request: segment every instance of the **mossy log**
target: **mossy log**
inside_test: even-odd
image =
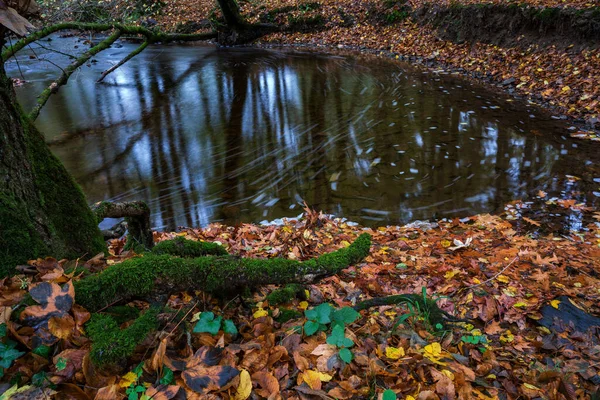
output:
[[[307,283],[322,277],[332,275],[351,265],[360,261],[370,253],[371,237],[364,233],[350,246],[304,262],[279,258],[269,259],[250,259],[227,255],[223,247],[214,243],[197,242],[179,238],[159,243],[152,252],[110,267],[101,273],[83,279],[75,284],[76,302],[91,311],[98,311],[115,302],[143,298],[152,302],[159,298],[190,289],[200,290],[218,295],[231,294],[241,290],[267,284],[285,284],[293,282]],[[93,342],[91,358],[99,366],[106,369],[118,368],[133,352],[136,346],[141,343],[148,334],[156,328],[159,308],[154,307],[132,322],[128,328],[121,330],[116,320],[111,315],[94,313],[87,330]]]
[[[158,318],[159,308],[155,307],[148,310],[125,329],[120,329],[117,321],[109,315],[98,314],[94,314],[86,327],[87,332],[93,342],[90,355],[92,361],[98,366],[111,368],[118,367],[126,362],[128,357],[133,353],[137,345],[143,341],[147,335],[158,327]]]
[[[269,284],[308,283],[325,276],[333,275],[347,267],[362,260],[369,252],[371,240],[369,235],[363,234],[350,246],[305,262],[279,258],[267,259],[250,259],[227,255],[209,256],[186,258],[164,254],[149,253],[112,266],[100,273],[83,279],[75,284],[76,302],[91,311],[96,311],[120,301],[127,301],[138,298],[154,301],[160,300],[173,293],[189,290],[198,290],[222,296],[239,292],[245,288],[251,288]],[[177,254],[193,254],[188,251],[180,252],[180,245],[163,244],[158,246],[160,251],[168,252],[168,247],[174,247]]]

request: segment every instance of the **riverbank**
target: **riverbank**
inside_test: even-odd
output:
[[[433,5],[423,1],[403,3],[399,1],[373,2],[365,1],[348,3],[337,0],[328,0],[320,2],[286,1],[244,3],[242,9],[251,22],[272,22],[284,27],[282,31],[263,37],[258,43],[272,45],[306,45],[325,49],[338,48],[373,52],[438,69],[443,69],[466,76],[516,96],[521,96],[548,109],[558,118],[571,118],[579,127],[568,133],[573,136],[598,140],[595,136],[600,108],[600,88],[596,83],[600,70],[600,15],[599,8],[588,2],[529,1],[507,6],[493,2],[464,1]],[[159,23],[169,29],[188,28],[198,21],[209,23],[205,16],[215,12],[212,2],[202,0],[190,3],[168,2],[163,14],[158,17]]]
[[[563,235],[539,235],[539,222],[519,215],[526,205],[515,202],[503,216],[479,215],[463,219],[411,224],[401,227],[364,228],[310,210],[300,219],[290,219],[277,226],[244,224],[233,227],[214,223],[203,229],[188,229],[175,233],[154,233],[157,242],[176,237],[220,243],[230,254],[254,258],[280,257],[304,261],[349,245],[363,232],[372,235],[371,253],[360,263],[335,276],[314,283],[276,303],[269,295],[277,288],[271,285],[243,295],[244,301],[214,298],[200,292],[172,293],[165,305],[186,315],[181,321],[167,314],[160,317],[159,331],[149,336],[118,373],[100,375],[89,363],[89,342],[80,327],[89,316],[79,305],[56,318],[45,328],[28,329],[19,318],[8,323],[11,338],[30,345],[41,338],[56,345],[55,357],[48,359],[36,352],[26,354],[5,371],[5,378],[14,378],[18,372],[25,381],[42,372],[55,389],[42,385],[46,393],[72,391],[79,385],[89,398],[119,398],[132,389],[150,396],[161,392],[167,400],[180,390],[197,397],[193,374],[208,374],[193,361],[213,346],[222,347],[214,372],[223,382],[206,390],[218,398],[248,398],[251,390],[260,397],[293,399],[308,398],[378,398],[387,390],[386,398],[424,399],[463,398],[496,399],[505,397],[540,398],[590,398],[597,391],[600,374],[599,336],[581,332],[565,323],[576,307],[598,316],[600,300],[598,225],[589,225],[589,230]],[[305,324],[304,311],[328,302],[335,308],[349,307],[362,300],[402,293],[414,294],[435,300],[442,309],[463,322],[441,326],[429,326],[427,309],[406,305],[373,307],[346,325],[345,336],[352,339],[352,361],[344,364],[325,333],[296,334],[293,327]],[[73,262],[48,259],[30,262],[30,275],[2,282],[2,316],[24,296],[33,283],[44,281],[62,285],[81,278],[68,272]],[[232,322],[239,333],[235,335],[191,332],[205,310]],[[95,273],[132,257],[133,253],[123,252],[123,240],[111,241],[111,257],[98,256],[80,266],[80,270]],[[128,306],[144,311],[148,304],[136,300]],[[563,325],[551,319],[558,309]],[[225,379],[222,371],[237,372]],[[100,313],[110,315],[117,310],[112,308]],[[188,361],[187,371],[178,360]]]

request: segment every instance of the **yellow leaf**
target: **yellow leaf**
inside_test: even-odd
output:
[[[525,302],[521,301],[522,302],[518,302],[513,305],[513,307],[517,308],[522,307],[526,307],[529,305]]]
[[[248,371],[242,368],[240,375],[240,382],[238,387],[236,391],[234,399],[237,400],[246,400],[250,396],[252,389],[252,383],[250,375]]]
[[[119,387],[126,388],[130,386],[135,382],[137,381],[138,377],[136,373],[132,372],[128,372],[128,373],[124,375],[121,379],[119,383]]]
[[[544,334],[548,335],[552,333],[551,332],[548,328],[541,326],[540,326],[536,328],[538,329],[538,330]]]
[[[306,289],[304,291],[306,299],[310,299],[310,291]]]
[[[254,312],[253,316],[254,318],[258,318],[269,315],[268,314],[268,312],[261,307],[259,307],[257,311]]]
[[[302,309],[307,309],[309,304],[308,303],[307,301],[301,301],[299,304],[299,308]]]
[[[502,343],[509,343],[513,341],[514,341],[514,336],[510,330],[508,330],[499,337],[501,338],[499,338]]]
[[[199,320],[200,318],[200,316],[201,312],[196,312],[198,313],[194,313],[192,316],[191,322],[195,322]]]
[[[454,276],[460,272],[459,270],[455,269],[454,270],[446,272],[447,273],[443,276],[447,279],[450,279],[454,277]]]
[[[344,241],[341,242],[342,247],[349,247],[350,245],[350,243],[349,242],[344,240]]]
[[[453,243],[448,240],[442,240],[441,243],[442,247],[446,248],[451,246],[452,244]]]
[[[552,307],[556,308],[554,309],[559,309],[559,304],[562,302],[559,300],[552,300],[550,303]]]
[[[310,370],[306,370],[302,375],[303,381],[307,383],[311,388],[311,389],[320,390],[321,386],[321,382],[327,382],[331,380],[333,376],[318,371]]]
[[[497,278],[498,281],[504,283],[508,283],[510,281],[509,278],[504,275],[499,275]]]
[[[398,348],[392,347],[387,347],[386,350],[386,357],[390,359],[396,360],[400,358],[405,356],[405,352],[403,348],[402,347]]]
[[[406,400],[416,400],[413,396],[409,395],[407,395],[406,398]]]
[[[441,354],[441,347],[440,343],[436,342],[435,342],[424,347],[424,355],[427,357],[432,357],[439,358]]]
[[[541,390],[541,389],[533,385],[528,383],[525,383],[522,385],[529,389],[536,390]]]
[[[436,364],[444,366],[446,365],[446,363],[439,361],[442,356],[442,349],[440,343],[436,342],[433,343],[424,347],[424,357],[428,358],[430,361]]]
[[[446,369],[445,369],[441,371],[443,374],[447,376],[450,380],[454,380],[455,378],[454,374],[450,371]]]

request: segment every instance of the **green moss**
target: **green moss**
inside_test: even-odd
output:
[[[51,153],[42,136],[30,123],[26,122],[25,129],[27,133],[28,145],[33,166],[37,186],[45,213],[48,217],[52,225],[55,247],[51,253],[41,255],[52,255],[58,258],[76,258],[84,255],[93,256],[106,250],[106,246],[97,224],[95,216],[90,209],[80,188],[66,170],[60,161]]]
[[[45,142],[43,137],[24,115],[11,93],[13,87],[0,65],[0,131],[6,129],[8,134],[0,140],[0,146],[8,146],[7,156],[24,160],[28,168],[29,177],[22,181],[22,187],[18,188],[0,189],[0,278],[14,273],[14,267],[18,264],[24,263],[29,259],[51,255],[57,258],[76,258],[85,255],[92,256],[105,250],[105,244],[96,223],[96,219],[87,205],[84,195],[60,162],[50,151]]]
[[[300,312],[296,310],[283,308],[279,308],[280,313],[275,320],[280,323],[284,323],[290,320],[301,318],[303,314]]]
[[[271,305],[285,304],[289,303],[298,296],[302,296],[303,299],[306,300],[303,286],[299,284],[289,284],[282,288],[277,289],[270,293],[266,298]]]
[[[174,288],[178,291],[193,289],[220,295],[226,295],[230,293],[238,293],[246,287],[256,287],[267,284],[284,284],[302,281],[307,275],[320,276],[335,274],[350,265],[358,262],[369,254],[371,240],[369,234],[363,234],[350,246],[305,262],[278,258],[268,259],[251,259],[232,256],[208,256],[193,258],[183,258],[166,255],[147,254],[115,265],[96,275],[85,278],[75,284],[76,302],[91,311],[97,310],[120,299],[125,300],[135,297],[146,297],[152,294],[156,285],[158,290],[165,288]]]
[[[207,255],[226,255],[228,254],[224,247],[216,243],[188,240],[182,237],[178,237],[174,239],[161,242],[155,245],[151,253],[159,255],[166,254],[182,257],[186,257],[190,258],[195,257],[199,257]]]
[[[90,355],[92,361],[98,366],[116,365],[120,364],[132,355],[135,349],[146,337],[149,333],[157,328],[158,324],[157,316],[158,314],[158,309],[152,308],[138,318],[128,327],[120,330],[119,325],[115,319],[108,315],[100,314],[94,314],[89,322],[86,326],[87,332],[93,343]]]
[[[24,263],[30,259],[36,258],[40,255],[49,250],[39,235],[34,226],[27,210],[23,204],[17,202],[6,194],[0,192],[0,278],[15,274],[15,266]]]
[[[113,318],[119,325],[131,320],[139,317],[140,312],[137,308],[128,306],[114,306],[110,307],[104,311],[104,314]]]

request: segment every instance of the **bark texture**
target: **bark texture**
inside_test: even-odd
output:
[[[43,137],[24,115],[16,101],[11,81],[6,75],[3,63],[0,61],[0,278],[15,273],[14,267],[30,259],[52,255],[59,258],[66,257],[76,258],[85,255],[91,256],[105,250],[105,244],[96,223],[96,219],[87,204],[84,195],[60,162],[50,151],[44,141]],[[0,31],[0,45],[2,45],[2,33]]]

